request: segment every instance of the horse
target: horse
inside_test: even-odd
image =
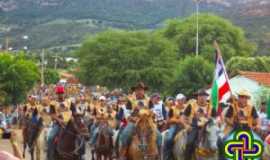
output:
[[[173,149],[174,158],[177,160],[187,160],[185,159],[192,160],[214,160],[218,159],[218,155],[217,152],[218,148],[217,144],[219,132],[219,129],[214,119],[211,118],[205,125],[204,127],[200,129],[196,127],[197,128],[193,128],[190,132],[188,129],[184,129],[177,134],[175,138],[175,143]],[[189,138],[190,134],[192,136],[191,141],[192,139],[192,143],[191,146],[188,146],[189,140],[190,142]]]
[[[25,159],[25,152],[27,147],[29,148],[30,156],[31,156],[31,160],[33,160],[35,159],[34,154],[35,156],[34,152],[36,151],[36,159],[40,160],[38,159],[42,158],[40,156],[40,146],[38,140],[40,134],[42,129],[42,119],[39,119],[37,123],[37,124],[32,123],[30,118],[29,115],[25,115],[22,120],[23,120],[22,125],[23,145],[23,156]],[[33,114],[37,114],[37,111],[36,108]]]
[[[270,135],[269,135],[265,138],[264,143],[264,147],[263,160],[267,160],[270,159]]]
[[[219,136],[220,131],[214,119],[210,119],[207,123],[205,127],[201,130],[201,135],[199,139],[199,144],[197,148],[196,149],[196,159],[201,160],[214,160],[218,159],[218,153],[217,155],[218,146],[217,144]]]
[[[28,137],[29,130],[30,124],[29,126],[30,120],[29,115],[25,115],[21,117],[20,126],[21,129],[22,127],[22,131],[23,145],[23,158],[25,158],[25,151],[27,147]]]
[[[93,147],[92,152],[92,160],[95,160],[95,155],[97,160],[101,160],[103,156],[104,158],[104,160],[112,160],[113,150],[113,134],[112,129],[109,125],[109,124],[105,122],[101,122],[98,126],[98,130],[96,142]]]
[[[82,117],[78,115],[75,115],[67,124],[64,128],[62,128],[58,136],[57,135],[56,150],[55,159],[60,160],[81,160],[84,153],[85,145],[85,139],[88,135],[88,130],[86,126],[84,124]]]
[[[139,114],[137,122],[136,121],[135,126],[133,129],[131,137],[131,142],[128,146],[124,146],[120,145],[120,158],[123,158],[129,160],[155,160],[160,159],[160,146],[158,143],[159,138],[158,131],[157,127],[154,124],[152,117],[152,113],[151,111],[146,109],[139,110]],[[123,150],[127,150],[124,153]]]

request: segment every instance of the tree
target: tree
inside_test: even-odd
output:
[[[269,67],[270,61],[270,57],[232,57],[226,64],[227,70],[230,76],[234,76],[238,74],[238,72],[242,70],[243,71],[248,71],[265,72],[270,72],[270,65]]]
[[[44,78],[45,84],[55,84],[60,80],[60,76],[58,72],[56,70],[52,69],[46,69],[44,73]]]
[[[3,86],[4,85],[0,85],[0,108],[2,104],[3,105],[5,102],[6,97],[7,95],[5,91],[4,92],[2,88]]]
[[[169,84],[172,78],[176,63],[176,54],[177,50],[175,46],[166,39],[148,32],[141,31],[139,32],[133,32],[114,30],[109,30],[87,39],[78,52],[80,65],[80,71],[79,76],[82,82],[88,85],[102,85],[111,88],[120,88],[127,89],[139,81],[143,81],[152,88],[159,90],[165,89]]]
[[[0,53],[0,81],[2,93],[6,94],[4,101],[5,104],[16,104],[22,102],[26,97],[27,93],[34,85],[39,79],[40,76],[38,68],[35,63],[29,60],[26,60],[24,56],[21,54],[14,56],[8,53]]]
[[[261,88],[257,94],[256,93],[255,99],[256,97],[256,102],[257,106],[260,106],[262,102],[266,102],[266,104],[269,100],[270,96],[270,88],[268,87],[261,87]]]
[[[217,40],[223,53],[223,57],[225,61],[234,56],[248,56],[253,55],[256,50],[256,46],[246,40],[244,32],[241,28],[235,26],[229,21],[223,18],[214,15],[208,14],[201,14],[199,17],[199,21],[200,25],[199,30],[199,53],[205,58],[213,62],[215,54],[214,55],[215,50],[213,46],[213,41]],[[162,29],[157,31],[157,34],[160,34],[165,37],[177,44],[179,48],[178,58],[182,58],[188,55],[195,55],[196,41],[196,24],[195,26],[196,19],[195,15],[182,20],[176,20],[176,19],[168,21],[167,26]]]
[[[187,95],[188,96],[192,96],[198,89],[207,87],[207,86],[211,84],[213,77],[214,65],[206,60],[201,56],[188,56],[183,60],[179,63],[178,70],[175,81],[172,83],[171,88],[172,93],[176,94],[179,93],[183,93]]]

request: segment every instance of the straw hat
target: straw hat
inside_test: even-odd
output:
[[[240,96],[250,98],[251,96],[249,92],[250,91],[248,91],[244,89],[243,89],[238,92],[238,96]]]

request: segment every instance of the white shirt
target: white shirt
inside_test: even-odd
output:
[[[155,120],[156,122],[163,121],[165,119],[163,115],[163,103],[161,100],[158,104],[154,104],[153,108],[151,110],[154,112],[155,116]]]
[[[259,112],[259,117],[261,121],[261,129],[264,131],[268,130],[268,127],[270,123],[268,122],[270,122],[267,118],[267,114],[263,112]]]
[[[123,108],[124,118],[127,119],[128,119],[129,116],[130,118],[132,111],[131,109],[127,109],[125,105],[121,106],[122,110]]]

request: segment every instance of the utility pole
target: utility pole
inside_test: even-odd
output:
[[[196,56],[200,55],[199,54],[199,6],[200,0],[195,0],[196,6]]]
[[[41,86],[44,86],[44,49],[42,49],[41,60]]]
[[[9,49],[9,39],[10,38],[6,37],[5,42],[5,50],[8,51]]]
[[[55,60],[54,68],[56,71],[58,64],[58,58],[60,58],[56,52],[56,55],[52,57],[56,58],[55,59],[54,62]]]

